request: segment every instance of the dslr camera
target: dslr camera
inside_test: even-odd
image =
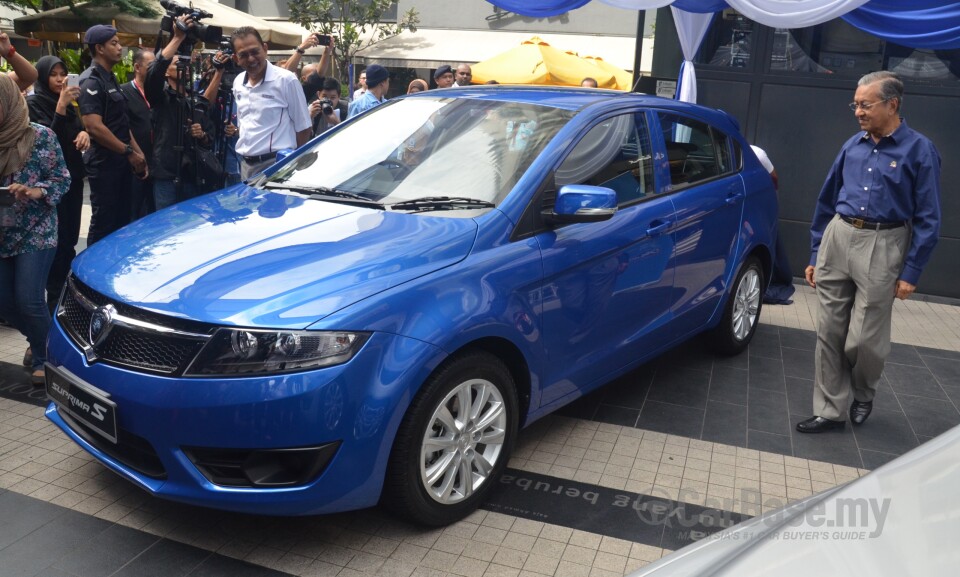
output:
[[[333,113],[333,105],[331,100],[327,98],[321,98],[320,101],[321,111],[324,116],[329,115]]]
[[[212,13],[196,8],[183,6],[172,0],[160,0],[161,6],[166,10],[166,14],[161,21],[161,30],[173,34],[173,25],[187,34],[186,43],[200,42],[207,43],[219,42],[224,35],[221,27],[202,24],[199,20],[212,17]],[[182,15],[189,15],[194,21],[194,25],[190,28],[175,20]]]

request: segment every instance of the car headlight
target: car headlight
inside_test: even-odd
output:
[[[341,364],[349,361],[368,339],[369,333],[324,331],[279,331],[221,328],[206,344],[185,372],[186,376],[248,376],[292,372]]]

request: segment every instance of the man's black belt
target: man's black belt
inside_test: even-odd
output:
[[[887,222],[877,222],[867,221],[862,219],[850,217],[840,214],[840,218],[844,221],[859,229],[865,229],[878,231],[899,228],[905,226],[905,221]]]
[[[262,155],[254,156],[243,156],[243,160],[249,164],[254,164],[277,158],[276,157],[276,153],[267,153]]]

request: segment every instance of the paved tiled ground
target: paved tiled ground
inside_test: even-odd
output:
[[[761,324],[748,354],[725,358],[714,355],[697,341],[685,344],[561,411],[566,415],[797,457],[872,469],[960,423],[960,352],[894,343],[882,379],[873,414],[864,425],[813,437],[797,433],[794,424],[811,416],[815,335],[812,331]]]
[[[813,292],[801,287],[792,306],[766,307],[759,337],[749,353],[729,360],[709,356],[695,344],[684,346],[571,407],[567,414],[548,417],[522,432],[511,468],[608,488],[752,514],[854,478],[960,421],[960,308],[915,300],[895,304],[894,347],[874,416],[855,431],[802,438],[793,434],[791,423],[808,415]],[[155,500],[99,465],[44,418],[39,402],[22,396],[0,400],[0,575],[299,575],[620,576],[660,557],[669,550],[555,524],[481,510],[451,527],[428,530],[407,525],[375,509],[333,516],[288,519],[229,514]],[[26,343],[14,330],[0,327],[0,396],[29,389],[26,373],[18,367]]]

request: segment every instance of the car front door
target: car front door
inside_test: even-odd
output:
[[[647,113],[636,111],[604,119],[592,127],[574,147],[554,174],[555,190],[566,184],[585,184],[612,188],[618,195],[618,210],[612,218],[602,222],[570,224],[542,232],[536,237],[541,247],[544,276],[542,303],[543,342],[548,363],[544,370],[541,406],[590,387],[638,359],[638,355],[657,346],[655,334],[669,319],[670,292],[673,284],[674,210],[670,197],[655,194],[652,144]]]

